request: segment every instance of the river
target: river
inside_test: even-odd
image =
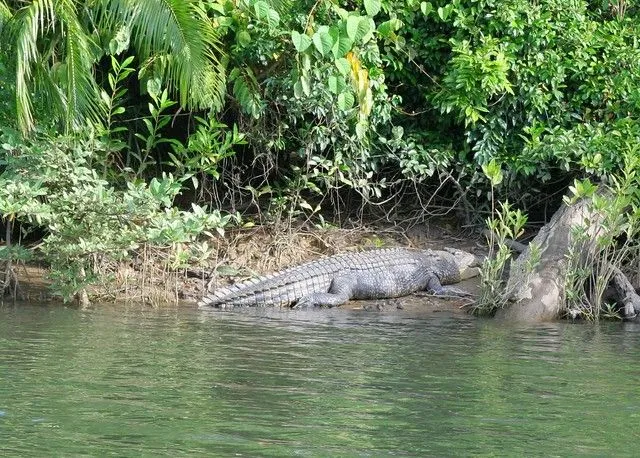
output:
[[[341,310],[304,311],[252,310],[216,312],[187,307],[103,306],[85,311],[57,306],[0,306],[0,456],[367,456],[637,456],[640,437],[640,325],[636,323],[607,323],[597,324],[557,323],[534,326],[518,326],[473,318],[457,313],[388,313]]]

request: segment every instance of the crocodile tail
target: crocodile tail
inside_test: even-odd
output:
[[[263,276],[254,278],[225,287],[216,290],[203,297],[198,304],[199,307],[207,306],[218,307],[223,307],[227,304],[236,302],[243,305],[253,305],[251,298],[255,296],[267,282],[274,278],[275,274]]]

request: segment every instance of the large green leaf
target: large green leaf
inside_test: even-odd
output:
[[[325,28],[321,28],[313,35],[312,39],[313,43],[322,56],[324,56],[330,52],[334,44],[331,36]]]
[[[257,18],[261,21],[265,22],[272,28],[277,26],[280,20],[280,15],[276,10],[271,8],[267,2],[263,0],[258,0],[254,5],[254,9]]]
[[[269,13],[270,8],[268,3],[266,1],[261,0],[257,1],[253,4],[253,5],[256,16],[259,20],[264,20],[268,19]]]
[[[331,93],[338,95],[345,90],[346,86],[344,79],[335,75],[330,75],[327,81],[328,87]]]
[[[381,1],[379,0],[364,0],[364,4],[367,15],[368,15],[372,17],[376,15],[380,11],[381,7]]]
[[[420,5],[421,12],[426,16],[432,11],[433,11],[433,5],[429,2],[422,1]]]
[[[295,30],[291,32],[291,36],[292,42],[296,50],[300,53],[306,51],[313,41],[305,34],[301,34]]]
[[[370,18],[360,16],[352,15],[347,18],[346,25],[346,31],[349,38],[355,42],[358,42],[364,38],[370,30]]]
[[[342,57],[343,58],[340,58],[336,59],[334,63],[336,67],[343,76],[345,76],[349,73],[350,69],[350,65],[347,59]]]
[[[351,50],[353,46],[353,42],[345,32],[341,32],[338,27],[330,27],[329,33],[331,36],[334,43],[332,49],[333,54],[336,59],[345,56],[347,52]]]
[[[402,21],[396,18],[394,18],[387,21],[380,23],[377,29],[380,35],[386,38],[395,38],[395,32],[402,27]]]
[[[351,108],[352,108],[353,105],[355,101],[354,95],[349,92],[341,92],[338,96],[337,100],[338,102],[338,106],[340,110],[345,111]]]

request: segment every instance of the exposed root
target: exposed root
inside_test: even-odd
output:
[[[618,297],[618,301],[622,305],[623,315],[624,319],[634,319],[640,312],[640,297],[636,292],[633,286],[625,274],[620,269],[613,267],[613,272],[612,283]]]

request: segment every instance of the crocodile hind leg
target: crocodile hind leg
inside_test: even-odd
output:
[[[328,292],[319,292],[306,295],[300,298],[292,308],[326,307],[336,307],[344,304],[353,297],[353,290],[357,280],[351,276],[346,275],[337,277],[333,279]]]

